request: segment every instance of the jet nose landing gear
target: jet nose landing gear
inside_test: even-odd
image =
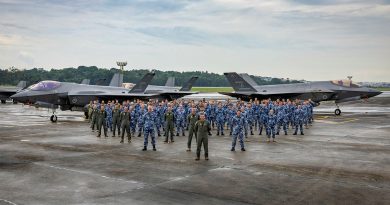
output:
[[[54,113],[50,118],[51,122],[55,123],[56,121],[57,123],[57,117]]]
[[[341,114],[341,109],[340,111],[339,106],[340,105],[336,104],[337,107],[334,112],[336,116],[342,115]]]

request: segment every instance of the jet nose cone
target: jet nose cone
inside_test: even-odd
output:
[[[18,102],[24,103],[26,100],[26,96],[22,93],[17,93],[9,97],[12,99]]]
[[[370,97],[372,97],[382,94],[382,92],[378,90],[374,89],[370,89]]]

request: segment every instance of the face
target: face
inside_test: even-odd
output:
[[[149,113],[153,111],[153,107],[152,106],[148,106],[148,111]]]
[[[200,120],[203,121],[205,120],[205,115],[203,114],[201,115],[200,116]]]
[[[238,110],[237,112],[237,116],[239,116],[240,118],[241,113],[242,112]]]

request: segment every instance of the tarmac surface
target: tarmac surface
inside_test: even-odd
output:
[[[390,97],[377,97],[366,103],[342,104],[343,115],[333,116],[334,106],[326,103],[316,108],[315,122],[303,135],[293,136],[290,128],[289,135],[277,136],[277,143],[267,143],[264,135],[249,136],[251,142],[246,142],[247,152],[230,152],[231,138],[227,136],[213,136],[209,137],[210,160],[195,161],[195,152],[186,152],[187,137],[176,137],[174,144],[163,144],[163,138],[158,138],[156,152],[152,151],[150,145],[147,152],[142,152],[143,138],[133,137],[132,143],[119,144],[119,138],[96,138],[96,133],[91,131],[79,112],[59,112],[58,123],[51,123],[48,118],[52,114],[46,110],[32,107],[12,104],[0,105],[0,204],[185,204],[373,204],[388,204],[390,200]],[[366,113],[366,107],[372,110]]]

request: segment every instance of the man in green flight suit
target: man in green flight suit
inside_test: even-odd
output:
[[[98,128],[97,123],[97,119],[99,112],[99,111],[96,104],[95,105],[94,103],[93,108],[91,119],[91,127],[93,132],[95,128],[95,125],[97,129]]]
[[[195,144],[196,142],[197,136],[195,130],[194,130],[196,122],[199,120],[199,117],[196,112],[196,108],[192,108],[191,111],[191,113],[187,116],[187,120],[189,123],[189,132],[187,146],[187,152],[191,151],[191,144],[193,136],[195,137]]]
[[[130,113],[127,106],[125,106],[124,109],[124,111],[120,113],[121,128],[122,130],[121,140],[120,143],[123,143],[124,141],[124,135],[126,131],[127,133],[128,143],[132,142],[131,141],[130,123],[131,120]],[[118,128],[119,130],[119,127]]]
[[[174,141],[173,137],[174,135],[174,124],[175,120],[174,113],[172,111],[172,107],[168,107],[168,110],[164,117],[166,125],[165,126],[165,138],[166,136],[164,143],[168,143],[169,136],[170,134],[170,142],[173,143]]]
[[[196,151],[197,156],[195,160],[199,161],[200,157],[201,148],[202,144],[203,144],[205,156],[205,160],[209,160],[208,155],[208,139],[209,131],[211,130],[210,123],[206,120],[205,119],[205,115],[206,114],[202,113],[200,115],[200,120],[198,120],[195,124],[195,130],[194,128],[197,138],[197,153]]]
[[[118,136],[122,135],[121,134],[120,130],[121,126],[121,114],[120,105],[118,104],[116,104],[114,110],[112,112],[112,118],[113,136],[111,137],[115,137],[116,128],[117,130],[118,128]]]
[[[104,136],[107,137],[108,137],[107,135],[107,131],[106,120],[107,114],[105,110],[105,108],[102,104],[101,107],[100,111],[98,111],[97,118],[98,135],[97,137],[100,137],[101,136],[101,132],[102,126],[104,131]]]

